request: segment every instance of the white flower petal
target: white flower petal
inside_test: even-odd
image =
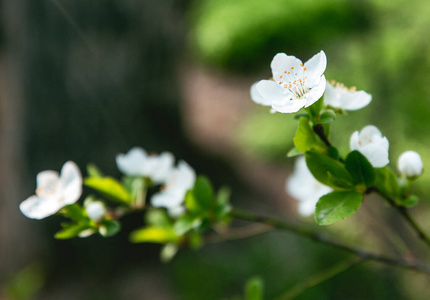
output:
[[[302,201],[298,202],[297,206],[299,214],[305,217],[312,215],[315,211],[315,207],[317,202],[318,202],[319,198],[314,197],[316,198],[308,201]],[[314,201],[315,200],[317,201]]]
[[[277,83],[284,82],[286,78],[290,77],[293,78],[292,76],[288,76],[285,72],[292,72],[289,74],[297,74],[298,79],[303,77],[303,72],[302,61],[294,56],[290,56],[283,53],[277,53],[274,57],[271,63],[272,74],[274,79]]]
[[[153,195],[150,200],[151,204],[155,207],[163,207],[169,209],[174,208],[179,206],[183,203],[185,195],[185,192],[177,191],[169,191],[165,190],[167,191],[162,191]]]
[[[300,110],[308,102],[304,99],[293,99],[291,100],[285,101],[281,101],[272,104],[272,108],[277,112],[286,113],[294,113]]]
[[[62,168],[60,177],[61,181],[63,196],[62,200],[65,205],[69,205],[74,203],[78,200],[82,193],[82,176],[80,171],[77,165],[73,161],[69,161],[64,164]]]
[[[168,209],[168,213],[171,217],[175,218],[179,217],[185,213],[186,209],[185,207],[181,205],[182,206],[173,207]]]
[[[172,153],[168,152],[162,152],[157,158],[156,164],[155,164],[154,168],[149,176],[154,182],[158,184],[166,182],[170,175],[173,171],[174,157]]]
[[[287,101],[291,98],[291,94],[288,90],[284,89],[281,87],[275,82],[271,80],[262,80],[256,84],[258,85],[256,86],[257,90],[263,98],[267,99],[269,99],[265,102],[271,104],[274,102],[281,101]]]
[[[350,141],[350,149],[353,150],[358,150],[360,146],[359,143],[359,131],[355,131],[351,136]]]
[[[372,139],[376,137],[377,139],[378,137],[382,138],[382,134],[378,128],[376,126],[372,125],[367,125],[361,130],[360,135],[360,139]]]
[[[147,160],[147,154],[142,148],[138,147],[134,147],[126,154],[118,154],[116,157],[116,161],[118,169],[123,173],[127,175],[136,176],[144,176],[143,171],[145,167]]]
[[[21,211],[26,217],[39,220],[54,214],[58,211],[63,207],[56,199],[52,198],[41,198],[36,195],[33,195],[22,202],[19,207]]]
[[[267,105],[267,106],[271,104],[272,100],[268,100],[265,98],[258,92],[257,87],[258,82],[256,82],[251,86],[250,90],[250,94],[251,98],[255,103],[263,105]]]
[[[335,87],[329,82],[327,82],[324,94],[324,103],[335,108],[341,108],[339,93],[337,92]]]
[[[389,163],[388,152],[384,147],[381,147],[373,144],[369,144],[362,147],[358,150],[366,157],[373,167],[377,168],[381,168],[385,166]]]
[[[320,99],[324,93],[326,86],[326,80],[324,75],[323,74],[320,78],[320,81],[317,86],[316,86],[309,91],[305,96],[307,101],[305,106],[303,107],[308,107]]]
[[[304,66],[306,69],[306,73],[308,77],[307,79],[307,83],[311,86],[318,84],[321,76],[324,72],[326,68],[327,64],[327,58],[324,52],[324,51],[321,50],[318,54],[315,55],[304,64]]]
[[[58,181],[59,177],[59,176],[58,172],[50,170],[45,170],[47,171],[43,171],[37,174],[36,179],[37,186],[40,187],[44,186],[49,185],[54,182]]]
[[[341,93],[339,97],[339,106],[337,106],[331,105],[334,107],[338,107],[346,110],[350,110],[351,111],[360,109],[366,106],[370,103],[372,99],[371,95],[363,91],[359,91],[355,92],[349,92]]]

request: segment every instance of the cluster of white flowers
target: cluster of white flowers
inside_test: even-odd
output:
[[[164,152],[159,155],[149,155],[141,148],[134,147],[126,154],[119,154],[116,158],[117,166],[124,174],[134,176],[140,176],[148,178],[154,183],[163,185],[161,191],[153,195],[150,200],[152,205],[156,207],[162,207],[166,208],[171,216],[180,216],[185,210],[184,201],[187,191],[193,188],[196,178],[194,170],[184,161],[180,161],[177,167],[174,166],[174,156],[168,152]]]

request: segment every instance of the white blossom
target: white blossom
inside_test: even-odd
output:
[[[372,125],[368,125],[361,130],[361,132],[356,131],[352,135],[350,139],[350,146],[351,150],[357,150],[366,157],[373,167],[380,168],[386,166],[389,162],[388,153],[389,147],[389,143],[386,137],[383,137],[381,133],[378,128]]]
[[[355,87],[349,88],[346,87],[342,84],[332,81],[331,83],[327,82],[326,88],[324,96],[324,103],[334,108],[338,108],[351,111],[360,109],[368,105],[372,101],[372,96],[364,91],[363,90],[357,91]]]
[[[174,156],[169,152],[164,152],[158,155],[148,155],[144,149],[138,147],[134,147],[126,154],[118,154],[116,158],[116,162],[119,170],[125,174],[131,176],[138,176],[147,177],[157,184],[161,184],[166,182],[173,170]]]
[[[171,216],[179,216],[185,212],[185,208],[183,204],[186,194],[188,190],[192,189],[195,183],[196,177],[194,170],[184,161],[180,161],[177,167],[173,172],[167,181],[167,183],[163,186],[161,191],[155,194],[151,198],[151,204],[156,207],[162,207],[166,208]]]
[[[298,212],[303,216],[308,216],[314,213],[316,204],[320,197],[332,191],[330,187],[322,184],[315,179],[309,170],[306,164],[305,158],[302,156],[296,159],[294,172],[292,174],[287,180],[286,185],[286,189],[288,193],[298,201]]]
[[[274,111],[285,113],[295,113],[303,107],[308,107],[321,98],[324,92],[326,84],[325,76],[323,74],[326,68],[327,61],[325,52],[321,51],[315,55],[304,64],[298,58],[281,53],[276,54],[271,63],[271,67],[273,80],[262,80],[255,84],[251,88],[251,97],[254,102],[261,104],[271,106]]]
[[[36,179],[37,183],[36,195],[31,196],[21,203],[19,207],[21,211],[26,217],[34,219],[41,219],[54,214],[67,205],[74,204],[80,197],[82,193],[82,176],[79,169],[75,163],[70,160],[63,165],[60,175],[55,171],[50,170],[39,172]]]
[[[104,203],[100,201],[92,201],[85,206],[85,210],[87,214],[90,219],[96,222],[100,222],[105,216],[107,212],[106,208]]]
[[[417,152],[413,151],[407,151],[403,153],[402,153],[399,158],[397,164],[399,172],[403,175],[407,177],[415,177],[420,176],[423,172],[423,164],[422,160],[420,156]]]

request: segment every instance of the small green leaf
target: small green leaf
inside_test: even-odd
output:
[[[198,203],[194,194],[192,190],[191,190],[187,192],[185,196],[185,205],[188,211],[192,212],[193,213],[198,213],[202,212],[202,208],[199,203]]]
[[[190,215],[184,215],[175,221],[173,228],[175,234],[179,236],[181,236],[193,228],[197,227],[201,222],[201,218]]]
[[[331,146],[327,148],[326,152],[328,156],[336,160],[339,160],[340,159],[340,155],[339,154],[338,149],[332,146]]]
[[[294,116],[294,119],[298,120],[299,119],[302,117],[309,118],[309,114],[305,114],[301,113],[302,114],[298,114]]]
[[[83,209],[79,204],[75,203],[75,204],[65,206],[61,211],[64,215],[68,217],[74,221],[78,223],[85,220],[85,221],[89,220],[85,213]]]
[[[379,168],[375,169],[375,175],[376,175],[374,184],[379,191],[386,196],[393,199],[396,199],[400,198],[400,188],[395,174],[389,167],[385,167],[383,168]]]
[[[315,214],[315,218],[316,222],[320,225],[329,225],[335,223],[352,215],[359,209],[362,203],[363,199],[363,194],[353,191],[336,191],[323,196],[319,200],[316,206]]]
[[[202,209],[206,210],[212,208],[214,204],[214,195],[213,188],[209,179],[203,176],[198,176],[194,187],[193,192],[196,202]]]
[[[317,123],[320,124],[329,124],[335,121],[336,115],[334,111],[332,110],[326,110],[322,112],[319,119]]]
[[[124,177],[122,181],[124,186],[127,191],[132,197],[134,199],[134,203],[138,205],[143,207],[143,206],[145,202],[146,191],[145,178],[141,177],[129,176],[125,177]]]
[[[367,159],[359,152],[355,150],[348,154],[345,161],[345,167],[350,174],[353,180],[354,184],[358,185],[359,184],[363,184],[367,187],[371,186],[375,180],[375,173],[374,169]]]
[[[248,300],[261,300],[263,299],[264,289],[264,284],[262,278],[258,277],[251,277],[247,282],[245,286],[245,299]]]
[[[317,150],[321,150],[325,148],[323,143],[320,139],[314,132],[310,123],[309,119],[302,117],[299,121],[299,126],[296,132],[296,134],[293,140],[296,149],[301,152],[305,152],[313,148]]]
[[[195,249],[201,248],[203,244],[203,239],[201,233],[200,234],[197,230],[193,230],[189,232],[188,239],[190,248]]]
[[[105,176],[103,174],[96,165],[92,163],[91,163],[87,165],[87,172],[89,176],[89,177],[93,177],[100,178]]]
[[[106,220],[100,225],[99,230],[100,234],[105,237],[110,237],[115,235],[120,231],[121,227],[120,223],[118,221],[114,220]]]
[[[305,155],[307,165],[310,171],[317,180],[324,184],[334,188],[340,189],[344,189],[348,187],[347,181],[352,188],[352,179],[348,172],[345,168],[342,163],[323,154],[319,153],[315,151],[307,151]]]
[[[287,153],[287,157],[294,157],[302,154],[302,152],[298,150],[298,149],[294,147],[295,148],[293,148]]]
[[[89,187],[94,189],[110,200],[121,203],[125,203],[130,204],[133,200],[131,195],[127,191],[120,182],[115,179],[111,177],[106,177],[100,178],[94,177],[90,177],[85,179],[84,184]]]
[[[75,237],[79,235],[80,232],[90,228],[92,227],[87,223],[81,223],[77,224],[69,224],[71,225],[67,226],[64,224],[61,225],[65,228],[56,233],[54,237],[57,239],[70,239]]]
[[[153,227],[164,228],[172,228],[173,223],[172,222],[172,221],[165,210],[166,209],[155,208],[153,209],[149,209],[145,215],[145,220],[147,224]]]
[[[178,236],[174,232],[172,228],[147,227],[139,229],[133,231],[130,235],[130,241],[134,243],[140,243],[144,242],[164,244],[170,242],[175,242],[178,240]]]
[[[404,199],[399,200],[399,204],[400,204],[406,207],[412,207],[418,204],[419,200],[419,198],[415,195],[411,195]]]

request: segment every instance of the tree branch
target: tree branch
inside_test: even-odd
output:
[[[297,227],[274,218],[257,215],[251,213],[235,210],[233,210],[231,214],[233,218],[251,222],[265,224],[281,230],[290,232],[304,237],[313,241],[327,245],[349,253],[364,260],[371,260],[385,264],[397,267],[416,271],[430,275],[430,267],[421,263],[408,261],[403,258],[392,258],[387,256],[376,254],[348,246],[332,240],[324,236],[317,232]]]

